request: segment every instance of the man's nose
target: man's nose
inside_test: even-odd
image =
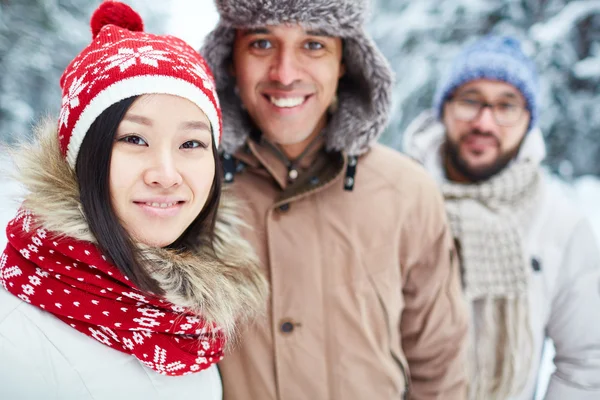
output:
[[[496,130],[498,125],[494,116],[492,107],[488,105],[482,108],[478,115],[472,122],[473,127],[478,129],[482,132],[487,132],[492,131],[492,132]]]
[[[285,48],[280,50],[278,54],[273,59],[273,63],[270,70],[270,79],[286,86],[290,85],[300,79],[300,65],[298,57],[296,53],[293,49],[287,49]]]

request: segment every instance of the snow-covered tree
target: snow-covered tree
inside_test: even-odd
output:
[[[380,0],[373,0],[373,16],[369,29],[396,71],[397,79],[391,123],[381,140],[400,150],[403,130],[417,114],[430,106],[437,79],[461,48],[487,33],[510,34],[520,39],[536,63],[541,77],[541,127],[547,137],[549,165],[567,177],[587,173],[600,174],[600,77],[600,0]],[[56,115],[60,104],[59,77],[68,63],[90,40],[89,21],[91,13],[101,0],[0,0],[0,140],[9,140],[30,132],[30,125],[43,114]],[[162,34],[168,27],[171,1],[123,0],[135,8],[143,17],[149,31]],[[209,8],[211,0],[204,0]]]
[[[449,66],[454,56],[466,45],[489,33],[513,35],[522,41],[525,51],[534,59],[540,75],[541,127],[547,139],[548,151],[547,164],[567,177],[589,173],[600,175],[600,57],[600,0],[565,1],[561,0],[508,0],[504,1],[476,0],[377,0],[369,29],[395,69],[397,79],[391,123],[381,140],[400,150],[403,130],[422,110],[431,107],[432,97],[439,77]]]
[[[61,102],[61,93],[59,85],[60,76],[68,64],[91,40],[89,21],[93,10],[102,2],[99,0],[0,0],[0,140],[12,141],[30,133],[32,124],[45,114],[57,117]],[[148,31],[155,33],[162,33],[167,21],[168,2],[152,2],[141,0],[124,0],[142,15]]]

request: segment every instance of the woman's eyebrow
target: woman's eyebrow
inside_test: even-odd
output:
[[[210,132],[211,130],[210,126],[206,123],[202,121],[185,121],[180,124],[180,129],[189,130],[205,130]]]
[[[148,126],[152,126],[153,124],[151,119],[143,116],[132,114],[128,114],[122,119],[132,122]]]

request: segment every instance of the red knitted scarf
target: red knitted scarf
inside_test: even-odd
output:
[[[140,291],[90,243],[57,236],[40,228],[35,228],[34,217],[30,211],[22,209],[7,227],[8,244],[0,259],[0,284],[15,296],[52,314],[72,327],[107,346],[134,356],[147,366],[162,374],[169,375],[181,375],[205,369],[222,359],[224,343],[224,338],[219,329],[205,323],[202,318],[155,296]]]

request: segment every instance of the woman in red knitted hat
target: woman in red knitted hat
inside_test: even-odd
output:
[[[241,238],[231,202],[221,191],[218,149],[221,131],[221,112],[210,71],[196,51],[177,38],[144,33],[140,16],[121,2],[104,2],[92,16],[93,41],[69,64],[60,81],[63,92],[62,106],[58,122],[42,122],[34,142],[14,150],[19,179],[28,191],[21,208],[6,228],[8,244],[0,259],[0,399],[131,399],[180,398],[219,399],[223,395],[216,365],[240,323],[258,315],[265,303],[266,287],[250,245]]]

